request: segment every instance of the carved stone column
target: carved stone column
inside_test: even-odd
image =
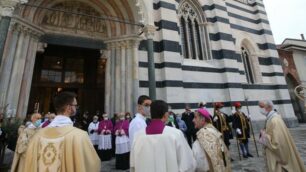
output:
[[[126,82],[125,80],[126,86],[125,85],[126,93],[125,91],[126,96],[126,111],[129,112],[136,113],[136,110],[138,95],[139,82],[138,75],[138,54],[139,38],[136,36],[130,38],[126,41],[127,45],[126,54],[126,73],[125,78],[126,76]]]
[[[148,62],[148,71],[149,77],[148,75],[149,83],[149,95],[152,100],[155,100],[156,98],[156,88],[155,71],[154,54],[154,46],[153,42],[154,34],[156,30],[156,27],[154,26],[148,25],[144,27],[144,32],[146,36],[147,40],[147,44]]]
[[[0,68],[0,106],[3,107],[7,105],[6,99],[7,99],[8,86],[10,81],[12,66],[13,66],[14,58],[16,51],[16,49],[20,33],[20,32],[16,30],[16,28],[11,26],[10,29],[7,41],[5,50],[3,55],[4,55],[3,61],[2,64],[3,64]]]
[[[109,44],[107,50],[103,50],[105,55],[103,58],[106,58],[107,61],[106,61],[105,84],[105,103],[104,108],[106,113],[110,113],[110,111],[111,105],[110,107],[111,101],[111,76],[111,59],[112,61],[111,54],[111,50]]]
[[[131,83],[132,99],[132,112],[136,113],[137,109],[136,110],[137,105],[137,101],[139,94],[139,62],[138,49],[140,41],[139,37],[137,40],[137,38],[133,40],[132,39],[130,43],[131,51],[131,57],[132,55],[131,62],[131,75],[132,79]]]
[[[115,43],[111,43],[110,45],[111,53],[110,68],[111,66],[110,73],[110,77],[111,75],[110,81],[111,79],[111,85],[110,92],[111,90],[110,103],[110,112],[109,110],[110,115],[113,115],[115,111],[115,95],[116,97],[115,90],[116,92],[115,87],[115,74],[116,68],[114,67],[116,67],[115,63],[116,57],[116,49],[115,45],[116,45]]]
[[[120,43],[118,42],[114,44],[116,45],[115,49],[115,79],[114,77],[115,83],[115,108],[115,112],[120,112],[121,102],[122,102],[121,97],[121,69],[120,71],[121,65],[120,67],[121,61],[121,52]]]
[[[126,48],[126,41],[121,41],[120,44],[120,55],[121,53],[120,62],[120,77],[121,81],[120,98],[121,102],[120,111],[122,112],[126,112],[126,106],[125,102],[127,98],[126,95],[126,85],[127,87],[126,80]]]
[[[7,104],[9,104],[9,109],[13,111],[13,113],[15,113],[17,109],[20,88],[19,85],[19,79],[21,82],[20,73],[18,72],[22,71],[23,72],[25,61],[26,54],[27,50],[25,48],[29,43],[29,36],[26,30],[27,29],[22,26],[18,25],[16,26],[18,31],[20,33],[16,49],[15,48],[16,53],[15,53],[12,67],[11,71],[9,84],[7,90]]]
[[[25,116],[28,108],[28,104],[29,100],[31,87],[34,69],[35,59],[36,61],[36,55],[38,51],[39,45],[39,40],[40,34],[38,33],[33,32],[31,37],[27,55],[21,84],[19,100],[18,101],[17,111],[16,115]]]
[[[3,52],[7,35],[9,28],[11,20],[11,18],[15,9],[19,2],[20,3],[27,3],[27,0],[1,0],[0,3],[0,68],[2,63]]]
[[[9,104],[9,108],[15,116],[15,111],[17,116],[22,116],[26,115],[27,105],[29,99],[29,95],[30,91],[33,72],[37,48],[38,48],[38,41],[40,37],[43,33],[42,31],[28,24],[14,19],[14,21],[12,20],[12,36],[10,41],[12,46],[8,48],[7,52],[5,53],[7,56],[4,61],[7,66],[4,71],[9,71],[5,77],[1,76],[1,80],[2,78],[5,84],[1,84],[1,91],[5,91],[6,95],[5,96],[4,104]],[[16,33],[18,35],[16,39],[15,38]]]
[[[126,76],[125,80],[126,84],[126,90],[125,95],[126,99],[125,101],[126,111],[128,112],[132,112],[132,101],[133,97],[132,92],[132,83],[133,77],[132,79],[133,63],[132,46],[131,41],[125,41],[127,42],[126,53],[126,64],[125,62],[126,68]]]
[[[106,112],[112,116],[115,112],[131,112],[135,114],[138,95],[139,82],[138,75],[138,49],[140,38],[137,36],[131,35],[133,36],[129,36],[110,40],[105,42],[109,51],[109,56],[107,64],[106,73],[105,108]]]

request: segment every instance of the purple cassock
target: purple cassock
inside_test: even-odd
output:
[[[159,119],[153,119],[153,121],[152,119],[150,123],[146,128],[146,134],[149,135],[162,134],[165,127],[165,126],[164,122]]]
[[[111,159],[112,157],[112,141],[113,125],[111,121],[112,120],[102,120],[99,122],[98,133],[100,134],[99,137],[99,143],[98,147],[100,159],[103,161],[107,161]]]
[[[114,133],[117,134],[115,139],[115,143],[116,147],[115,146],[116,164],[115,162],[116,169],[126,170],[129,169],[130,144],[128,135],[129,121],[130,120],[119,120],[116,124],[114,128]],[[123,132],[124,130],[124,134]]]
[[[117,130],[119,130],[123,129],[126,135],[128,136],[129,121],[130,120],[119,120],[116,124],[114,128],[114,132],[115,134]]]
[[[111,121],[112,120],[102,120],[99,122],[98,133],[105,134],[109,134],[113,133],[113,125]],[[110,133],[100,133],[104,130],[109,130],[112,132]]]

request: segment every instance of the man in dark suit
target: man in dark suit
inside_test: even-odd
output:
[[[191,110],[189,105],[186,105],[185,110],[186,111],[182,114],[182,118],[181,118],[185,123],[187,127],[186,135],[188,143],[190,146],[191,148],[192,146],[192,142],[196,140],[196,132],[193,121],[194,117],[194,113]]]

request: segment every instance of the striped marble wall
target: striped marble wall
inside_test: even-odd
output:
[[[212,60],[199,60],[185,59],[182,55],[178,13],[178,7],[187,0],[154,0],[153,6],[154,12],[155,26],[158,28],[155,35],[154,44],[157,90],[157,98],[166,100],[176,112],[182,112],[186,103],[190,103],[193,108],[196,108],[197,103],[201,101],[209,102],[207,106],[212,112],[212,102],[221,101],[226,103],[225,113],[231,113],[231,104],[236,101],[242,101],[247,97],[249,98],[250,112],[255,120],[262,120],[265,118],[259,115],[257,106],[258,100],[267,99],[273,100],[281,114],[290,121],[296,121],[287,87],[277,52],[272,33],[264,6],[262,1],[258,0],[252,4],[246,4],[239,1],[207,0],[188,0],[191,3],[196,4],[206,18],[209,41],[209,45],[211,49]],[[244,68],[241,57],[241,46],[244,44],[252,49],[252,53],[255,63],[257,60],[258,66],[254,68],[258,76],[256,76],[257,81],[253,84],[248,84],[246,80]],[[141,41],[139,48],[140,94],[148,94],[147,54],[145,48],[145,41]]]

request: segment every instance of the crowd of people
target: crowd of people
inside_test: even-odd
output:
[[[198,108],[194,111],[187,105],[182,115],[174,113],[166,102],[161,100],[151,100],[149,96],[143,95],[138,98],[137,113],[133,116],[128,112],[117,112],[111,119],[109,114],[105,113],[93,116],[91,122],[84,121],[86,131],[73,126],[76,124],[71,119],[76,113],[78,105],[76,95],[70,92],[61,92],[54,100],[54,105],[57,115],[49,113],[43,123],[40,113],[34,113],[31,117],[31,122],[19,128],[19,134],[12,167],[12,172],[31,171],[62,171],[89,172],[101,171],[101,161],[108,161],[115,157],[115,169],[127,170],[139,172],[202,172],[211,171],[224,172],[231,171],[232,160],[229,152],[230,146],[230,140],[235,137],[239,145],[239,149],[244,159],[253,157],[249,150],[249,141],[251,129],[250,120],[241,110],[242,106],[240,102],[234,103],[235,111],[231,114],[225,114],[221,109],[225,106],[220,102],[214,103],[214,111],[211,115],[206,108],[204,102],[199,103]],[[272,101],[259,101],[259,112],[267,117],[264,129],[261,130],[259,140],[263,147],[267,171],[288,171],[303,172],[305,168],[291,136],[280,115],[276,112]],[[89,114],[84,114],[86,120],[91,118]]]

